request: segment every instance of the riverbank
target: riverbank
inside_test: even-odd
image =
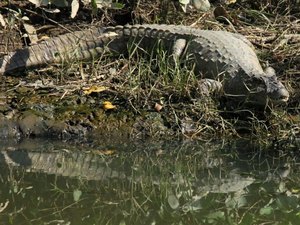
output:
[[[0,116],[0,136],[4,138],[35,137],[50,137],[67,138],[93,136],[136,138],[182,138],[209,139],[219,137],[249,136],[266,141],[281,141],[296,140],[299,135],[299,86],[299,50],[300,38],[296,34],[300,32],[299,15],[292,11],[288,13],[283,7],[279,8],[265,7],[247,3],[243,6],[236,4],[221,7],[228,15],[223,12],[219,15],[228,18],[227,24],[216,16],[217,8],[208,12],[201,13],[193,11],[186,14],[171,8],[163,19],[159,23],[174,23],[176,12],[182,23],[203,29],[236,31],[244,35],[254,44],[263,65],[269,65],[275,68],[277,74],[289,91],[291,96],[287,105],[264,109],[232,108],[228,107],[227,102],[220,96],[204,96],[199,93],[197,77],[187,68],[183,67],[177,68],[167,64],[163,54],[147,57],[137,54],[130,57],[116,57],[106,54],[92,62],[66,62],[62,65],[52,65],[45,68],[18,73],[17,76],[7,76],[1,77]],[[145,18],[141,12],[142,5],[133,9],[135,18],[126,22],[133,23],[139,22],[144,23],[155,23],[151,18],[152,12]],[[115,18],[119,15],[117,11],[110,11],[109,17]],[[152,9],[158,9],[162,12],[165,8],[159,8],[153,2]],[[98,22],[102,26],[111,24],[107,22]],[[69,25],[66,21],[62,21],[65,28]],[[38,36],[42,36],[45,32],[40,32]],[[36,21],[36,26],[42,25]],[[80,18],[76,21],[80,24]]]

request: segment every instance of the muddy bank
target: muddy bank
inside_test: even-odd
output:
[[[85,137],[132,138],[142,138],[146,137],[164,139],[188,137],[195,138],[214,138],[220,136],[238,136],[243,134],[257,136],[264,134],[268,135],[273,132],[279,132],[281,124],[275,123],[279,117],[274,118],[273,111],[250,111],[245,109],[235,110],[227,110],[222,98],[201,97],[197,91],[179,94],[177,90],[162,89],[150,98],[149,96],[137,98],[133,98],[133,91],[126,85],[119,86],[119,82],[106,84],[101,79],[92,83],[86,82],[76,78],[69,78],[62,81],[46,74],[40,75],[35,71],[21,77],[1,77],[2,84],[0,101],[0,138],[19,138],[28,137],[32,138],[43,137],[51,137],[65,139]],[[275,112],[282,112],[282,108],[277,108]],[[150,93],[144,90],[141,95]]]
[[[119,136],[128,137],[133,136],[138,137],[167,135],[168,136],[174,134],[174,130],[165,125],[161,115],[153,110],[146,112],[139,111],[137,114],[131,109],[125,99],[114,99],[118,96],[110,91],[104,91],[101,93],[96,93],[85,94],[82,88],[79,84],[69,84],[64,81],[64,85],[55,85],[51,82],[47,84],[48,80],[40,80],[35,76],[22,78],[18,77],[1,77],[2,83],[0,102],[0,138],[7,138],[36,137],[49,137],[64,138],[95,136]],[[113,107],[107,108],[104,103],[110,100]],[[86,85],[93,88],[95,84]]]
[[[28,11],[33,5],[28,2],[23,6],[21,1],[14,1],[15,5],[4,5],[0,10],[0,14],[7,18],[12,15],[4,6],[17,8],[27,13],[31,23],[36,29],[39,40],[59,34],[94,26],[118,25],[122,21],[130,24],[137,23],[160,23],[173,24],[177,22],[202,29],[227,30],[245,35],[255,46],[263,67],[270,65],[275,68],[279,79],[284,83],[290,93],[290,99],[287,105],[274,108],[250,109],[243,107],[234,107],[220,96],[203,97],[199,92],[199,79],[186,67],[175,68],[169,65],[162,54],[155,57],[151,54],[133,54],[129,57],[124,56],[116,57],[104,54],[90,62],[66,61],[59,65],[48,65],[44,68],[22,72],[0,78],[1,91],[0,98],[0,138],[51,137],[66,139],[75,137],[100,136],[110,137],[141,138],[147,137],[156,138],[169,138],[182,137],[208,139],[223,136],[228,137],[246,135],[263,140],[275,139],[286,140],[300,137],[299,95],[298,91],[300,84],[297,74],[299,73],[299,36],[289,34],[297,34],[299,30],[298,14],[293,10],[289,12],[291,16],[286,16],[281,10],[290,8],[285,5],[273,8],[268,3],[268,7],[248,1],[241,4],[225,4],[218,8],[217,4],[208,12],[199,12],[195,10],[185,13],[174,7],[172,1],[166,6],[155,0],[151,5],[148,1],[142,1],[138,6],[126,7],[122,10],[108,10],[108,14],[103,15],[99,12],[99,22],[92,21],[90,10],[83,9],[74,20],[69,20],[69,14],[60,13],[60,19],[49,13],[47,20],[36,8]],[[0,31],[0,56],[29,44],[23,22],[14,26],[5,28],[5,32]],[[225,17],[233,24],[224,23],[219,17]],[[158,15],[162,16],[159,21],[153,19]],[[236,17],[233,13],[241,14],[243,17]],[[248,9],[259,10],[256,14]],[[223,10],[218,18],[218,10]],[[163,14],[157,14],[158,10]]]

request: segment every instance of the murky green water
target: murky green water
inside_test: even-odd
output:
[[[300,224],[300,198],[299,157],[296,151],[290,151],[286,149],[263,149],[247,141],[237,141],[208,143],[187,141],[183,142],[149,142],[129,143],[118,140],[118,144],[99,140],[97,144],[90,142],[79,142],[70,144],[56,141],[27,140],[18,143],[2,142],[0,156],[0,224],[118,224],[243,224]]]

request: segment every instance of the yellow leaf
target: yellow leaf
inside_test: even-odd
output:
[[[92,93],[97,93],[102,92],[109,89],[107,88],[109,87],[101,86],[92,86],[88,88],[83,88],[83,90],[84,94],[88,95]]]
[[[103,107],[105,110],[109,110],[117,108],[116,107],[116,106],[112,104],[112,103],[108,101],[104,101],[103,103]]]
[[[36,44],[38,41],[37,33],[35,27],[29,24],[24,23],[23,25],[25,30],[26,30],[27,33],[30,40],[31,44]]]
[[[39,40],[39,42],[46,41],[44,40],[49,40],[51,38],[49,36],[43,35],[45,36],[41,36]]]
[[[300,191],[300,189],[292,188],[291,192],[294,194],[298,194]]]

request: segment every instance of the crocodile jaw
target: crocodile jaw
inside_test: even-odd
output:
[[[256,87],[252,87],[251,91],[249,92],[248,99],[247,101],[255,105],[259,105],[264,106],[271,104],[272,105],[278,105],[283,104],[287,102],[289,98],[289,93],[283,84],[279,81],[275,75],[271,77],[262,76],[263,84],[255,79],[253,79],[257,81]]]
[[[270,99],[272,103],[276,104],[280,104],[285,103],[288,101],[289,97],[289,93],[283,84],[279,81],[275,75],[273,76],[264,78],[265,84],[266,82],[267,92],[268,98]]]

